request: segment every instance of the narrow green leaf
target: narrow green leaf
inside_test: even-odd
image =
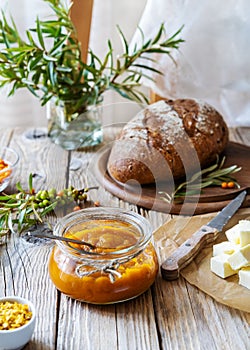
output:
[[[54,86],[55,86],[57,82],[56,75],[54,68],[54,64],[51,60],[48,64],[49,76],[50,81],[53,87]]]
[[[43,50],[44,49],[45,51],[45,46],[43,37],[43,33],[42,33],[40,25],[40,21],[38,17],[37,16],[36,25],[36,30],[39,42]]]
[[[30,44],[32,47],[36,47],[35,41],[34,40],[30,32],[30,31],[27,30],[26,33],[28,39]]]
[[[26,207],[22,210],[21,211],[20,213],[19,211],[18,220],[18,230],[20,230],[23,224],[25,218],[26,210],[27,210]]]
[[[125,53],[128,54],[129,52],[129,46],[127,41],[122,31],[119,26],[117,26],[118,30],[119,33],[122,40],[122,41],[124,48]]]
[[[140,64],[133,64],[134,67],[137,67],[151,71],[161,75],[163,74],[162,72],[152,67]]]
[[[57,66],[56,69],[58,72],[67,73],[68,73],[72,72],[72,68],[71,67]]]
[[[170,51],[171,50],[165,50],[161,48],[150,48],[144,51],[147,53],[154,53],[165,54],[169,55]]]
[[[160,39],[163,33],[165,28],[164,29],[164,24],[162,23],[158,32],[152,42],[152,45],[154,45],[159,42]]]
[[[33,212],[38,221],[42,223],[42,219],[39,214],[37,210],[36,210],[33,201],[31,204]]]
[[[61,49],[68,39],[68,35],[66,36],[62,38],[64,39],[62,39],[55,44],[49,52],[49,55],[53,56],[54,55],[59,51],[61,50]]]
[[[37,94],[35,89],[30,85],[26,85],[27,89],[36,97],[39,97],[39,95]]]
[[[29,192],[32,193],[33,187],[33,175],[34,174],[30,173],[28,182],[29,188]]]
[[[8,226],[10,230],[14,235],[15,231],[13,227],[12,217],[10,213],[7,218]]]
[[[43,57],[46,61],[50,62],[54,61],[52,62],[56,62],[58,59],[55,57],[48,55],[44,50],[43,55]]]
[[[17,181],[16,186],[17,190],[21,192],[25,192],[24,191],[19,181],[18,183]]]
[[[166,47],[178,43],[184,42],[184,40],[183,39],[179,39],[175,40],[178,35],[180,34],[184,27],[184,25],[182,25],[176,32],[163,43],[160,45]]]
[[[41,217],[45,216],[46,215],[52,211],[54,210],[57,205],[57,202],[55,202],[53,203],[48,206],[42,211],[40,215],[41,215]]]
[[[33,82],[29,80],[24,78],[25,79],[21,79],[22,83],[26,85],[30,85],[31,86],[35,84]]]
[[[39,72],[40,71],[41,61],[42,55],[40,55],[40,54],[35,57],[30,59],[28,66],[28,70],[30,71],[34,71],[35,70],[37,74],[37,68]]]

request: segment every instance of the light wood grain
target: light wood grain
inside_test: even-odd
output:
[[[222,305],[185,281],[183,277],[171,282],[163,280],[159,274],[152,288],[136,299],[119,304],[103,306],[92,305],[73,300],[57,291],[50,280],[47,269],[48,259],[52,244],[32,244],[12,234],[5,245],[0,246],[0,296],[15,294],[30,298],[36,306],[37,314],[37,324],[31,341],[24,350],[94,350],[184,350],[188,349],[203,350],[249,350],[249,334],[250,314],[245,313]],[[35,130],[19,129],[1,130],[0,146],[9,145],[18,151],[21,159],[13,180],[7,190],[11,192],[15,190],[14,185],[18,180],[25,187],[30,172],[38,174],[34,179],[35,189],[55,187],[60,189],[71,184],[77,187],[99,185],[99,189],[90,191],[89,198],[93,202],[97,200],[104,206],[121,207],[134,210],[145,216],[150,221],[153,231],[170,219],[174,216],[168,214],[144,209],[118,199],[105,190],[87,170],[94,156],[94,151],[68,152],[53,144],[47,139],[45,129],[36,130],[37,138],[27,138],[27,134]],[[250,145],[250,128],[230,129],[230,136],[232,140]],[[160,262],[165,258],[164,251],[153,235]],[[52,221],[56,222],[62,214],[58,212]]]

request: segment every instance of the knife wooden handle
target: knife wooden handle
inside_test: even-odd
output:
[[[163,279],[168,280],[173,280],[178,278],[180,270],[189,264],[205,245],[210,242],[214,241],[217,238],[219,231],[211,227],[204,225],[180,246],[162,263],[161,268],[161,272]]]

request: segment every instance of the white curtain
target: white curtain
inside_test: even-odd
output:
[[[135,31],[145,5],[146,0],[128,0],[124,1],[110,0],[94,0],[94,4],[91,31],[90,40],[90,46],[96,54],[102,57],[107,50],[107,40],[111,39],[118,54],[122,49],[116,29],[116,25],[119,25],[129,40],[131,39]],[[17,126],[47,126],[46,115],[46,108],[40,106],[39,100],[26,90],[20,90],[12,97],[7,97],[8,88],[0,89],[0,127]],[[43,19],[51,15],[51,11],[47,3],[41,0],[0,0],[0,8],[3,9],[6,15],[10,13],[17,24],[19,30],[24,34],[26,28],[34,27],[36,17]],[[108,94],[105,103],[108,105],[113,104],[113,109],[106,107],[107,113],[107,117],[106,124],[125,118],[129,119],[131,117],[126,108],[121,108],[117,112],[117,107],[120,101],[117,95],[112,94]]]
[[[147,37],[151,37],[160,23],[165,21],[168,36],[172,34],[184,24],[184,28],[180,36],[186,41],[180,45],[180,50],[173,53],[176,64],[166,56],[157,56],[158,68],[164,72],[166,76],[156,77],[156,82],[149,85],[154,91],[162,96],[175,98],[182,97],[194,97],[202,99],[210,103],[222,113],[229,126],[250,126],[250,14],[250,0],[148,0],[146,7],[139,24]],[[136,31],[132,44],[140,40],[140,33]]]

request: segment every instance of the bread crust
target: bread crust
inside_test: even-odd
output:
[[[199,169],[212,163],[216,158],[225,148],[228,141],[228,128],[222,116],[213,107],[206,103],[192,99],[182,99],[172,100],[168,99],[159,101],[150,105],[145,109],[137,114],[132,120],[127,123],[112,146],[111,152],[108,161],[108,170],[110,175],[117,181],[125,183],[131,180],[135,180],[142,184],[149,184],[158,181],[167,181],[171,178],[178,179]]]

